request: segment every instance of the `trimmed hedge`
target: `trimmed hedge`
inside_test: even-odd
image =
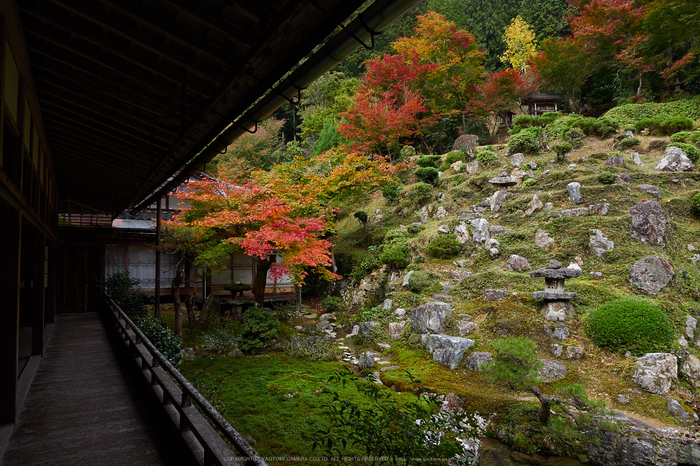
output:
[[[662,103],[629,104],[616,107],[608,111],[604,116],[614,121],[622,127],[632,125],[638,121],[647,118],[659,118],[663,120],[675,116],[686,117],[692,120],[696,120],[700,118],[700,97],[693,97],[695,98]]]
[[[459,253],[461,246],[455,234],[445,234],[433,238],[426,247],[425,251],[430,257],[446,259],[453,257]]]
[[[422,167],[415,170],[414,174],[417,179],[422,182],[434,185],[436,184],[439,177],[439,173],[437,168],[429,167]]]
[[[529,154],[535,154],[539,152],[540,148],[540,143],[539,136],[545,131],[540,127],[528,127],[511,136],[508,145],[509,153],[515,153],[519,152]]]
[[[585,323],[585,331],[598,346],[621,353],[628,351],[636,355],[640,355],[651,352],[664,352],[669,350],[674,340],[673,330],[665,313],[660,309],[649,302],[629,299],[612,301],[604,305],[589,315]]]

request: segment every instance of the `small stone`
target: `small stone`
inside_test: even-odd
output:
[[[376,209],[370,221],[371,224],[378,224],[382,222],[384,218],[384,217],[383,213],[381,209]]]
[[[566,319],[566,313],[563,311],[558,311],[550,310],[546,315],[546,320],[551,321],[565,321]]]
[[[520,153],[516,153],[511,156],[510,156],[509,160],[512,165],[518,167],[523,164],[525,163],[525,159],[524,154]]]
[[[686,246],[688,251],[691,252],[695,250],[697,248],[692,244],[687,244],[687,246]]]
[[[450,278],[455,280],[460,281],[463,279],[472,275],[472,272],[464,270],[450,270],[448,274]]]
[[[578,167],[577,166],[576,164],[571,164],[567,166],[567,170],[572,170]]]
[[[555,357],[559,357],[562,355],[564,348],[562,345],[556,344],[552,344],[550,348],[550,349],[552,353]]]
[[[567,185],[568,198],[576,204],[581,203],[581,195],[580,191],[581,185],[577,182],[572,182]]]
[[[561,262],[553,259],[548,262],[548,268],[551,269],[560,269],[562,266]]]
[[[413,331],[422,334],[429,333],[440,333],[444,331],[444,322],[447,317],[452,315],[451,304],[442,302],[432,301],[417,307],[411,310],[411,319]]]
[[[528,167],[533,170],[536,170],[538,168],[538,164],[536,162],[532,161],[531,160],[528,164]]]
[[[388,323],[388,334],[392,342],[400,339],[402,331],[403,331],[408,321],[403,321],[401,322],[392,322]]]
[[[626,132],[626,136],[629,138],[635,137],[634,136],[634,135],[632,131],[631,130],[627,130]]]
[[[405,316],[406,312],[406,310],[402,308],[399,308],[394,311],[395,316],[399,318],[403,318]]]
[[[624,158],[621,156],[611,156],[606,160],[605,165],[614,167],[623,166],[624,164]]]
[[[460,260],[452,262],[454,263],[452,264],[457,267],[465,267],[469,266],[472,262],[473,261],[467,260]]]
[[[390,299],[385,299],[383,303],[383,309],[387,311],[391,311],[393,308],[393,301]]]
[[[695,355],[689,354],[685,361],[681,366],[680,370],[690,382],[694,387],[700,387],[700,361]]]
[[[570,346],[566,348],[566,352],[565,357],[567,359],[579,359],[583,357],[584,353],[584,351],[582,347],[578,346]]]
[[[449,234],[450,232],[451,231],[449,226],[447,225],[441,225],[438,229],[438,233],[443,234]]]
[[[491,225],[489,228],[489,232],[491,237],[497,236],[503,234],[510,232],[512,230],[504,228],[500,225]]]
[[[626,183],[624,184],[629,184],[630,182],[630,178],[629,174],[625,173],[621,173],[616,176],[615,181],[616,183],[621,184]]]
[[[468,227],[464,221],[455,227],[454,231],[456,238],[461,244],[465,244],[467,242],[471,240]]]
[[[562,379],[567,376],[568,370],[565,364],[559,361],[553,360],[542,360],[543,366],[540,371],[540,375],[543,382],[550,382]]]
[[[697,326],[697,319],[696,319],[690,315],[686,315],[686,324],[685,331],[688,338],[693,339]]]
[[[510,270],[517,271],[521,271],[531,269],[531,265],[524,257],[514,254],[508,257],[506,268]]]
[[[435,217],[437,220],[441,220],[448,216],[448,212],[445,210],[443,206],[439,206],[435,215]]]
[[[608,213],[609,209],[609,203],[599,203],[597,204],[593,204],[588,207],[590,211],[600,216],[604,216]]]
[[[546,333],[551,337],[561,340],[566,340],[570,334],[568,329],[565,324],[549,324],[544,327]]]
[[[464,162],[460,161],[459,161],[452,163],[450,166],[454,171],[459,172],[461,171],[462,165],[464,165]]]
[[[614,242],[607,239],[600,230],[596,229],[589,230],[594,234],[590,236],[589,244],[589,248],[595,253],[597,257],[604,257],[607,252],[614,249]]]
[[[483,366],[488,363],[492,362],[493,358],[492,354],[487,352],[474,352],[467,356],[465,365],[468,369],[473,370],[481,371]]]
[[[544,250],[549,250],[553,248],[555,242],[548,234],[545,230],[537,230],[535,237],[535,245],[540,248]]]
[[[371,336],[372,332],[375,327],[379,326],[379,323],[374,321],[370,321],[366,322],[361,322],[359,325],[359,330],[358,334],[359,336],[367,338],[367,337]]]
[[[592,271],[588,273],[592,278],[597,279],[602,277],[602,272]]]
[[[680,336],[677,341],[680,346],[684,347],[688,347],[688,343],[684,336]]]
[[[694,254],[694,255],[689,258],[689,259],[693,265],[696,265],[699,261],[700,263],[700,254]]]
[[[386,366],[381,368],[380,370],[383,372],[385,372],[391,370],[396,370],[400,368],[400,366],[394,365],[389,365],[391,366]]]
[[[541,210],[543,207],[543,205],[539,198],[537,194],[533,194],[533,198],[529,204],[528,203],[529,206],[525,213],[526,216],[530,216],[535,212]]]
[[[357,365],[360,370],[365,370],[370,368],[375,365],[375,360],[374,353],[370,352],[364,352],[360,354]]]
[[[633,163],[639,166],[643,165],[643,164],[640,158],[639,153],[635,152],[633,154],[632,152],[632,157]]]
[[[490,199],[490,210],[493,212],[498,212],[500,209],[504,200],[506,199],[508,192],[501,190],[496,191]]]
[[[445,335],[434,334],[429,336],[426,348],[428,352],[432,353],[434,360],[442,364],[447,366],[451,369],[456,369],[463,356],[464,352],[476,343],[472,339]]]
[[[410,277],[414,272],[413,269],[406,274],[402,283],[402,287],[404,287],[408,286]]]
[[[651,185],[646,184],[642,184],[638,186],[638,189],[642,191],[652,195],[657,198],[661,198],[661,193],[659,188]]]
[[[483,300],[488,301],[497,302],[506,299],[509,294],[510,294],[510,290],[496,289],[485,289],[483,292]]]
[[[690,417],[689,413],[687,412],[677,400],[670,398],[667,401],[667,409],[670,414],[680,419],[684,420],[688,420]]]
[[[552,202],[546,202],[544,206],[545,211],[551,211],[553,208],[554,207]]]
[[[547,217],[577,217],[585,215],[589,213],[589,209],[585,207],[578,207],[580,208],[565,209],[563,210],[547,212]]]
[[[458,321],[456,325],[456,331],[457,335],[462,336],[467,335],[473,332],[477,328],[477,324],[474,322],[462,321]]]
[[[447,303],[452,301],[453,300],[452,296],[448,295],[440,294],[434,294],[432,297],[433,300],[438,301],[445,302]]]
[[[493,259],[499,255],[499,251],[500,243],[495,239],[493,238],[489,238],[485,243],[484,248],[488,251],[491,258]]]
[[[624,404],[628,404],[629,402],[629,397],[625,395],[619,394],[617,397],[618,404],[619,403]]]
[[[480,170],[480,162],[475,160],[466,164],[466,170],[469,175],[471,175],[478,174]]]

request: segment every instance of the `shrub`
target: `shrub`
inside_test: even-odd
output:
[[[146,314],[146,305],[154,303],[154,297],[143,291],[139,285],[141,280],[131,277],[128,271],[112,274],[105,282],[105,290],[126,314],[130,316],[140,316]]]
[[[513,123],[514,127],[519,127],[522,129],[529,127],[536,126],[540,126],[540,117],[535,115],[523,114],[517,116],[513,118]]]
[[[410,145],[405,145],[400,149],[399,154],[400,158],[405,159],[409,158],[416,155],[416,148]]]
[[[333,341],[325,339],[321,337],[301,337],[297,335],[293,335],[282,344],[284,352],[291,357],[297,359],[303,359],[315,361],[322,361],[337,360],[340,355],[340,351],[336,349]]]
[[[424,183],[428,183],[434,185],[436,184],[438,179],[439,175],[437,168],[429,167],[422,167],[417,169],[414,173],[418,180]]]
[[[409,197],[413,200],[420,201],[426,200],[430,198],[432,194],[433,189],[431,185],[426,183],[418,183],[412,187]]]
[[[612,184],[615,182],[616,176],[614,173],[606,172],[602,172],[598,177],[598,181],[602,184]]]
[[[525,180],[524,180],[522,184],[523,187],[528,187],[532,186],[536,184],[536,180],[533,178],[529,178]]]
[[[538,124],[540,126],[546,126],[561,118],[561,112],[545,112],[539,117]]]
[[[690,132],[692,131],[682,131],[671,135],[670,140],[672,142],[691,143],[695,143],[700,135],[699,131]]]
[[[458,161],[460,161],[464,160],[465,155],[463,151],[453,151],[446,155],[445,162],[448,166]]]
[[[626,137],[619,142],[619,146],[621,149],[625,149],[638,146],[640,144],[640,140],[638,138],[634,137]]]
[[[486,148],[482,149],[476,151],[476,157],[477,161],[482,164],[487,166],[496,161],[498,158],[495,152],[490,146]]]
[[[649,302],[627,299],[612,301],[602,306],[591,314],[586,321],[585,326],[586,332],[598,346],[622,353],[629,351],[636,355],[652,352],[663,352],[668,350],[673,342],[673,331],[666,315],[663,311]]]
[[[566,154],[570,152],[573,148],[572,144],[567,142],[561,142],[554,145],[552,149],[557,155],[557,159],[561,162],[565,160]]]
[[[609,110],[604,116],[613,120],[622,126],[633,124],[642,119],[656,117],[663,119],[676,116],[688,117],[692,120],[700,119],[700,99],[696,96],[695,98],[672,101],[661,103],[651,103],[622,105]]]
[[[243,315],[244,321],[240,329],[240,339],[239,348],[244,351],[249,351],[254,354],[264,349],[266,344],[277,337],[277,329],[279,322],[272,313],[258,307],[251,307],[246,310]]]
[[[675,116],[662,120],[660,127],[661,133],[665,135],[670,135],[682,131],[693,130],[693,121],[689,118],[681,116]]]
[[[700,215],[700,192],[698,192],[692,197],[691,202],[691,210],[694,214],[699,215]]]
[[[441,155],[431,155],[429,156],[424,156],[419,158],[415,163],[421,167],[426,167],[439,168],[441,161]]]
[[[659,140],[654,140],[650,141],[648,146],[648,150],[661,150],[661,151],[665,150],[668,145],[668,142],[664,140],[658,139]]]
[[[399,228],[397,228],[388,231],[385,235],[382,242],[386,245],[393,245],[397,244],[404,243],[408,240],[407,232]]]
[[[448,234],[444,235],[441,235],[434,238],[430,241],[425,250],[429,257],[446,259],[454,256],[459,253],[461,246],[459,242],[454,234]]]
[[[175,367],[179,367],[183,357],[182,352],[183,347],[179,338],[173,334],[171,330],[166,326],[156,321],[152,316],[146,315],[135,317],[134,322],[149,340]]]
[[[512,135],[508,143],[509,153],[515,153],[520,152],[530,154],[536,154],[540,149],[540,141],[539,137],[543,133],[543,129],[538,127],[530,127],[524,129],[517,134]]]
[[[385,247],[384,251],[380,254],[380,261],[385,264],[394,269],[399,270],[403,269],[409,265],[411,261],[410,247],[406,244],[401,245],[394,245]]]
[[[570,143],[572,147],[576,149],[582,147],[583,145],[584,134],[582,130],[578,128],[572,128],[564,133],[564,140]]]
[[[407,227],[407,232],[411,235],[415,235],[419,233],[421,229],[422,228],[418,225],[412,224]]]
[[[668,145],[670,147],[676,147],[680,149],[685,152],[688,157],[695,162],[700,162],[700,151],[694,146],[690,144],[680,143],[675,143],[675,142]]]
[[[601,139],[605,139],[615,133],[619,127],[617,123],[610,119],[603,117],[601,117],[595,120],[594,128],[595,134]]]
[[[658,134],[660,129],[661,121],[663,121],[659,118],[655,118],[651,117],[652,118],[645,118],[641,119],[634,124],[636,131],[640,132],[644,130],[648,130],[652,134]]]
[[[413,292],[419,294],[435,285],[437,281],[436,277],[428,271],[414,271],[409,278],[408,285],[408,289]]]
[[[327,312],[339,312],[346,311],[347,307],[344,301],[339,297],[331,296],[327,296],[320,303],[322,308]]]
[[[389,204],[394,204],[398,202],[401,198],[402,186],[399,184],[390,184],[383,186],[381,190],[382,194]]]

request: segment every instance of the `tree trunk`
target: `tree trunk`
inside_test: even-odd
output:
[[[190,257],[185,256],[185,275],[186,293],[185,304],[187,313],[188,321],[188,327],[193,328],[196,324],[196,319],[194,313],[194,285],[191,278],[191,262]]]
[[[255,299],[256,306],[263,308],[264,306],[264,293],[265,291],[267,274],[272,264],[275,263],[275,260],[263,260],[255,256],[254,260],[256,273],[254,277],[252,289]]]
[[[537,397],[541,404],[541,406],[538,414],[538,418],[541,423],[547,427],[549,420],[551,412],[550,411],[552,399],[544,395],[542,391],[537,387],[532,386],[529,390]]]
[[[177,268],[176,275],[172,281],[171,288],[174,300],[175,326],[175,330],[174,332],[176,336],[181,337],[182,335],[182,313],[181,311],[182,305],[179,288],[182,282],[184,265],[184,256],[179,262]]]

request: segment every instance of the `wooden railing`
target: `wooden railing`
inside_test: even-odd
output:
[[[126,348],[133,358],[176,428],[200,465],[228,465],[267,466],[267,464],[248,443],[159,351],[111,298],[106,297],[108,317]],[[234,447],[237,453],[231,449],[224,439]]]

